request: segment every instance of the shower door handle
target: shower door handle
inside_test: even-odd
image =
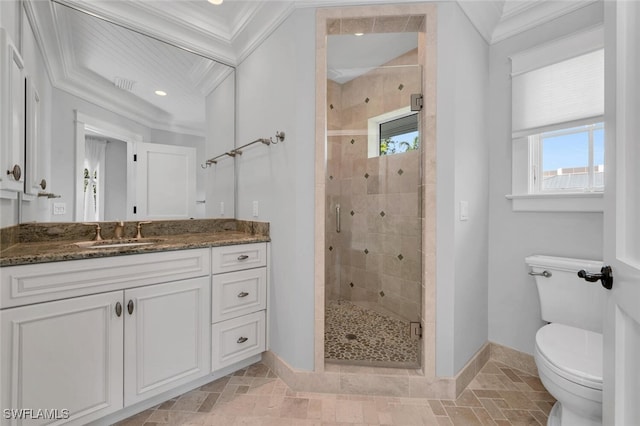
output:
[[[340,205],[336,205],[335,211],[336,217],[336,232],[339,233],[341,232],[340,215]]]

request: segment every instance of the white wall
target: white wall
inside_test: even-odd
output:
[[[272,242],[270,312],[270,325],[271,349],[296,369],[312,370],[314,357],[314,219],[315,69],[315,11],[311,9],[296,10],[282,25],[237,68],[238,89],[237,144],[241,145],[262,137],[273,137],[276,131],[286,131],[286,141],[271,146],[255,145],[245,150],[243,155],[236,159],[238,181],[237,218],[270,221]],[[259,215],[255,219],[252,214],[252,201],[259,202]]]
[[[438,9],[437,120],[437,246],[436,373],[440,376],[454,376],[484,344],[488,337],[488,315],[487,311],[488,289],[487,255],[488,243],[488,147],[486,133],[486,113],[489,75],[488,46],[456,3],[440,3]],[[459,221],[459,201],[468,201],[469,220]]]
[[[88,116],[128,129],[132,132],[142,135],[144,141],[151,141],[150,129],[131,120],[88,102],[66,92],[53,88],[53,103],[52,118],[51,169],[51,191],[62,196],[54,201],[66,204],[66,214],[51,216],[52,221],[61,222],[74,221],[76,171],[75,166],[75,116],[74,109]]]
[[[491,46],[490,51],[490,84],[489,125],[490,162],[489,281],[489,340],[527,353],[533,354],[535,333],[542,324],[538,296],[534,280],[527,275],[528,270],[523,258],[532,254],[543,254],[601,260],[603,236],[602,213],[513,213],[510,201],[504,197],[511,192],[511,88],[509,55],[595,24],[602,21],[602,4],[596,3]]]

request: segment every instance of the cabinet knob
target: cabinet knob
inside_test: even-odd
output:
[[[45,190],[47,186],[47,183],[45,179],[42,179],[39,185],[43,191],[44,190]]]
[[[12,169],[7,171],[7,175],[9,175],[13,176],[14,180],[19,181],[21,177],[22,174],[20,165],[16,164],[17,165],[14,165]]]
[[[238,256],[237,260],[242,261],[248,259],[249,257],[249,256],[244,254],[239,256]]]
[[[134,304],[133,300],[129,300],[128,304],[127,305],[127,309],[129,314],[132,315],[132,314],[134,310]]]
[[[237,341],[238,344],[240,344],[245,342],[249,339],[245,337],[240,337]]]
[[[117,317],[120,317],[122,314],[122,304],[119,302],[117,302],[115,306],[115,310]]]
[[[242,291],[244,292],[240,292],[237,296],[239,298],[243,298],[249,295],[249,293]]]

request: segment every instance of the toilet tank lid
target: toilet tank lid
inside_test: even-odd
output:
[[[574,272],[584,269],[590,272],[599,272],[603,265],[603,261],[562,257],[558,257],[542,255],[532,255],[525,258],[525,263],[532,267],[547,268],[555,270],[564,270]]]

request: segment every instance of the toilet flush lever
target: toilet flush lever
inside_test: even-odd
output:
[[[530,270],[529,275],[534,276],[542,276],[546,278],[548,278],[552,276],[551,272],[545,270],[542,272],[535,272],[531,271]]]
[[[601,281],[603,287],[608,290],[612,289],[613,281],[612,270],[610,266],[605,265],[601,269],[601,273],[597,274],[589,273],[584,270],[581,270],[577,273],[578,277],[582,278],[589,282],[594,282]]]

